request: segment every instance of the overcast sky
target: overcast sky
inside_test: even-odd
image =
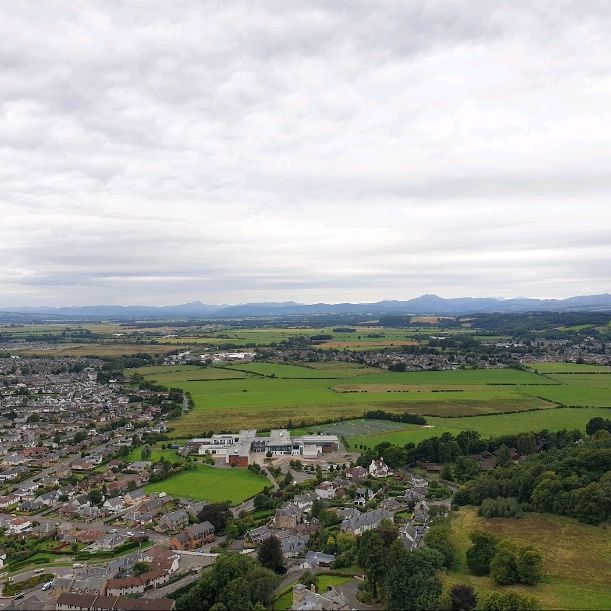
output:
[[[562,297],[611,291],[611,7],[606,1],[409,1],[360,0],[173,1],[15,1],[0,2],[0,305],[169,304],[199,299],[209,303],[283,300],[339,302],[410,298],[426,292],[447,296]]]

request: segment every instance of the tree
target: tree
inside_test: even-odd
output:
[[[541,608],[536,598],[525,596],[512,591],[504,593],[498,592],[491,593],[478,607],[478,611],[535,611]]]
[[[290,470],[288,470],[283,480],[283,487],[287,487],[291,485],[293,482],[293,478],[292,474]]]
[[[424,550],[416,550],[400,557],[394,566],[390,567],[385,581],[387,608],[391,611],[402,611],[406,609],[415,609],[425,611],[432,611],[439,608],[439,601],[442,590],[441,583],[435,567],[431,562],[430,556],[423,554]]]
[[[477,601],[475,590],[470,585],[465,585],[457,584],[451,589],[450,593],[451,611],[470,611],[475,608]]]
[[[199,513],[198,518],[199,522],[209,521],[214,526],[217,533],[222,532],[225,530],[228,518],[231,514],[229,502],[220,503],[205,505]]]
[[[488,575],[490,571],[490,563],[494,555],[499,540],[491,534],[481,531],[475,531],[469,536],[474,545],[466,551],[466,556],[467,564],[471,572],[475,575],[479,576]]]
[[[367,531],[360,537],[358,552],[358,563],[364,570],[367,578],[371,585],[373,598],[377,598],[377,587],[386,572],[386,565],[387,549],[383,539],[376,531]]]
[[[396,525],[389,519],[383,519],[380,523],[376,530],[384,542],[387,547],[391,545],[398,537],[398,529]]]
[[[249,584],[250,599],[254,606],[258,604],[263,606],[263,609],[270,608],[274,593],[280,579],[273,571],[261,567],[257,567],[246,574],[246,578]]]
[[[459,456],[456,460],[454,467],[454,477],[458,482],[463,483],[477,477],[479,473],[479,465],[477,461],[467,456]]]
[[[518,560],[516,547],[507,541],[503,541],[498,544],[495,552],[490,564],[490,576],[498,585],[509,585],[518,582]]]
[[[149,461],[152,455],[152,450],[150,445],[146,444],[147,445],[144,445],[141,451],[141,460],[145,461]]]
[[[605,430],[611,433],[611,420],[599,417],[595,417],[588,421],[586,425],[586,433],[591,436],[595,434],[599,430]]]
[[[324,506],[321,500],[317,498],[313,501],[311,510],[310,512],[312,517],[317,518],[318,518]]]
[[[88,499],[91,504],[97,506],[101,505],[104,499],[101,491],[97,488],[93,488],[88,495]]]
[[[132,479],[131,478],[128,482],[128,491],[131,491],[129,492],[136,490],[137,486],[136,481]]]
[[[135,577],[143,574],[151,570],[152,565],[148,562],[142,561],[138,561],[133,564],[132,571]]]
[[[441,474],[441,479],[448,481],[453,481],[454,479],[452,468],[450,464],[446,463],[443,467]]]
[[[504,444],[500,446],[497,452],[497,458],[498,466],[503,467],[507,467],[512,464],[511,453],[510,449]]]
[[[451,539],[451,534],[450,523],[448,519],[442,519],[432,524],[429,529],[425,537],[425,541],[427,546],[440,552],[443,556],[443,564],[446,568],[450,568],[454,562],[456,555],[456,549]]]
[[[518,560],[517,567],[518,581],[526,584],[533,585],[540,582],[543,576],[543,557],[539,551],[531,547],[528,547],[521,550]]]
[[[258,551],[258,559],[262,566],[276,572],[282,571],[284,567],[284,560],[280,541],[276,536],[271,536],[262,542]]]
[[[247,611],[252,609],[252,603],[250,597],[250,591],[249,582],[246,577],[239,577],[228,584],[222,593],[221,599],[228,611]]]

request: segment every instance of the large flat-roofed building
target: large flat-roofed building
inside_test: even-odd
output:
[[[271,431],[269,436],[257,436],[257,430],[243,430],[236,434],[216,434],[208,438],[195,438],[186,443],[191,453],[202,455],[208,454],[225,456],[227,463],[239,466],[247,466],[253,453],[270,453],[274,455],[290,455],[298,457],[315,459],[322,454],[339,450],[339,438],[335,435],[309,435],[292,437],[287,429],[275,429]]]

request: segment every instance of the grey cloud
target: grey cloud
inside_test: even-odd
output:
[[[33,8],[26,2],[0,6],[0,293],[0,306],[25,303],[168,302],[199,298],[220,302],[258,299],[363,300],[410,297],[422,292],[556,296],[609,290],[611,215],[607,204],[611,188],[611,53],[608,48],[611,12],[606,2],[546,1],[509,3],[383,0],[232,2],[131,2],[54,0]]]

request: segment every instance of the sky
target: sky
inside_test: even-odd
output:
[[[611,292],[611,6],[606,1],[358,0],[217,0],[108,0],[22,1],[0,2],[0,308],[22,305],[233,303],[253,301],[356,302],[411,298],[427,292],[445,296],[561,297]]]

